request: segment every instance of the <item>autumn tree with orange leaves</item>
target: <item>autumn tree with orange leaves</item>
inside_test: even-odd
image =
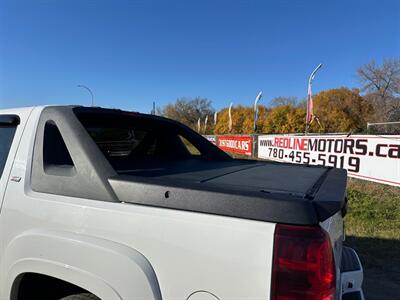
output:
[[[368,101],[359,94],[359,90],[355,89],[351,90],[347,88],[341,88],[337,89],[333,89],[321,92],[314,97],[314,112],[318,119],[320,124],[315,119],[310,128],[312,132],[330,133],[339,132],[360,132],[366,129],[368,119],[373,113],[373,107]]]
[[[304,127],[305,121],[306,111],[304,108],[295,106],[291,104],[281,105],[275,107],[270,111],[263,124],[263,132],[272,134],[275,133],[300,133],[304,131]]]
[[[196,130],[199,116],[202,122],[201,134],[244,134],[263,133],[267,134],[300,133],[304,133],[306,111],[304,103],[293,100],[294,98],[277,97],[278,101],[272,101],[274,106],[270,108],[260,104],[257,122],[257,130],[255,133],[253,128],[254,116],[254,110],[253,106],[234,106],[232,109],[232,127],[229,131],[229,125],[228,107],[224,108],[219,111],[216,125],[213,124],[213,109],[210,101],[205,99],[197,99],[193,100],[179,99],[175,105],[168,105],[163,109],[164,115],[185,123]],[[370,102],[359,94],[359,90],[344,88],[338,88],[321,92],[313,97],[314,101],[314,112],[317,118],[312,122],[309,132],[316,133],[355,132],[360,132],[366,129],[367,122],[374,113],[373,107]],[[208,120],[207,132],[203,132],[205,115],[209,115]]]
[[[254,133],[253,124],[254,126],[254,108],[251,106],[237,106],[232,108],[232,128],[233,129],[229,130],[229,117],[228,108],[224,108],[218,113],[218,117],[214,132],[216,134],[250,134]],[[257,132],[262,133],[263,123],[267,114],[267,108],[261,104],[258,109],[257,128],[258,128]]]

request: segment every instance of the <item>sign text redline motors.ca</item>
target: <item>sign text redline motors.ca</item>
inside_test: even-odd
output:
[[[358,136],[354,135],[350,136],[292,136],[276,135],[274,136],[259,136],[258,141],[258,157],[260,158],[287,162],[327,166],[347,169],[350,176],[396,185],[400,185],[400,136]]]

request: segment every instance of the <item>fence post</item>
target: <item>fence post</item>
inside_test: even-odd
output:
[[[258,134],[252,134],[252,140],[253,144],[252,151],[252,158],[254,159],[258,157]]]

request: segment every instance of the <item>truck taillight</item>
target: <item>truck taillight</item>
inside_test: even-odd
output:
[[[275,231],[274,252],[272,276],[271,297],[272,300],[331,300],[335,299],[336,287],[336,274],[333,254],[329,237],[327,233],[320,227],[283,225],[278,224]]]

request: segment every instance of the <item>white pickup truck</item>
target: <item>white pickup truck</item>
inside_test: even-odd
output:
[[[363,299],[362,288],[363,271],[356,252],[343,246],[343,218],[346,213],[346,171],[337,169],[233,159],[201,136],[179,123],[160,117],[111,109],[69,106],[0,109],[0,300],[23,300],[87,299],[196,300],[279,300],[312,300]]]

